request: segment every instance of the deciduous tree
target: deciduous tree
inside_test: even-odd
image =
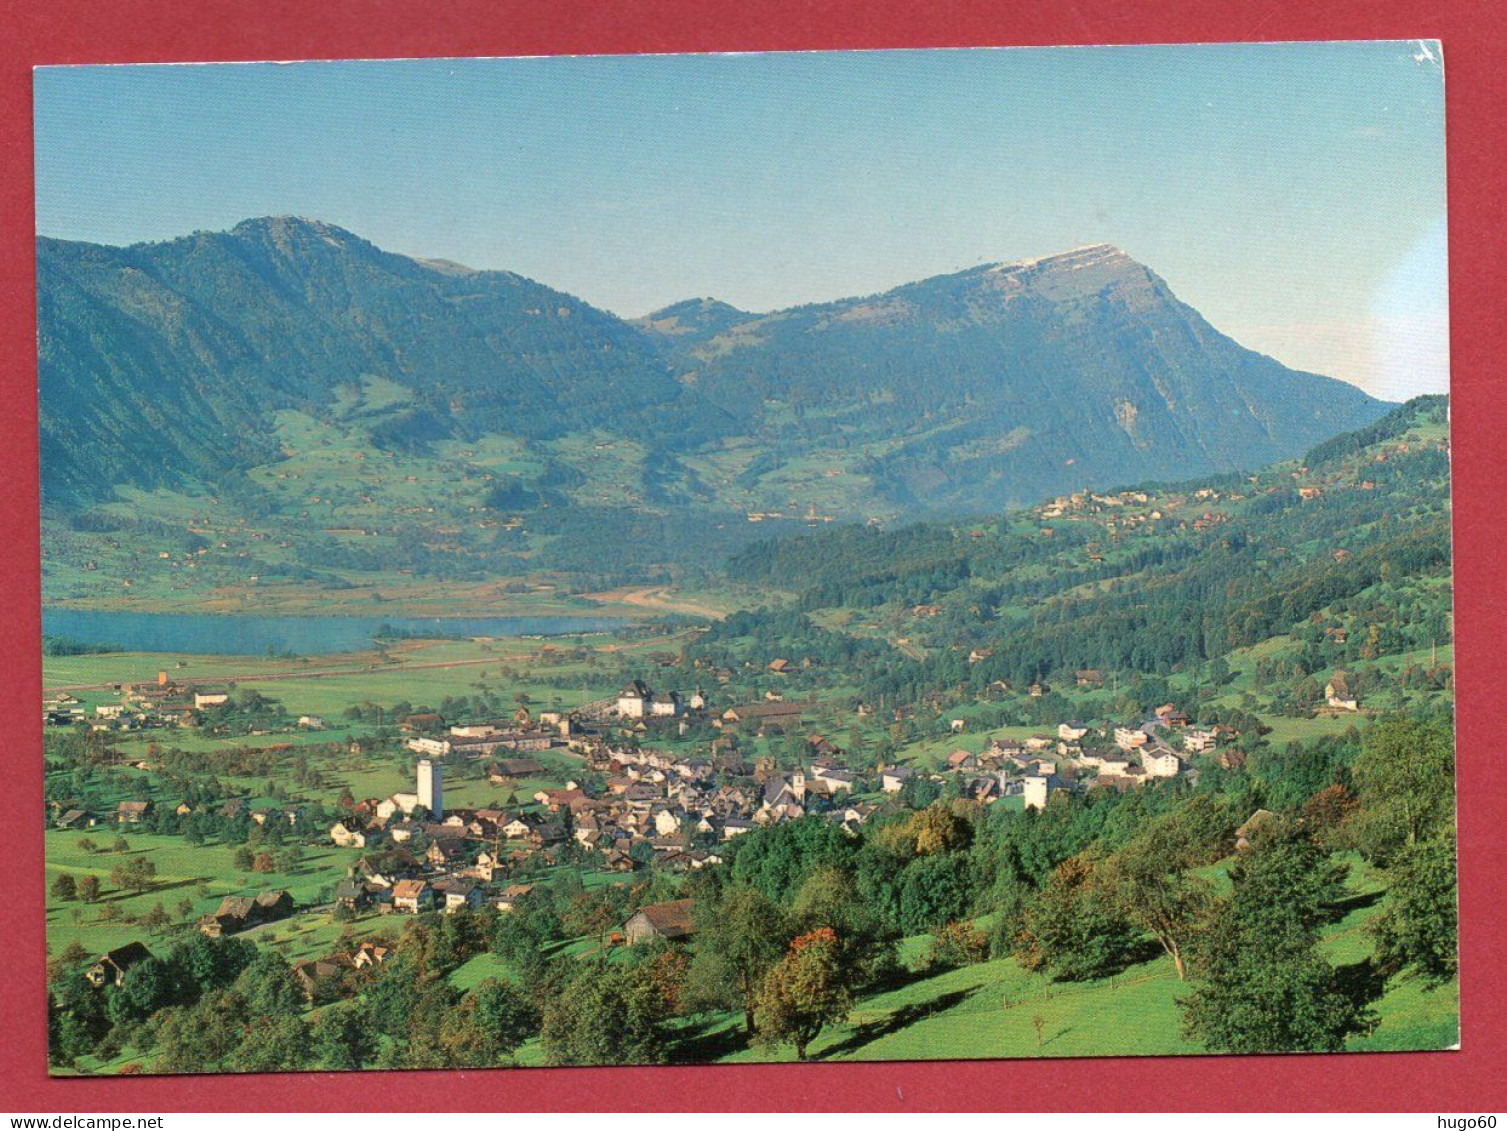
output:
[[[787,954],[765,976],[757,1004],[761,1020],[756,1040],[767,1046],[794,1044],[798,1059],[807,1060],[809,1046],[825,1026],[843,1022],[851,1010],[853,998],[840,961],[840,951],[836,933],[829,928],[821,928],[793,939]]]
[[[1349,1035],[1369,1031],[1375,1017],[1340,986],[1334,969],[1318,951],[1319,930],[1332,904],[1343,892],[1344,869],[1335,865],[1301,827],[1291,822],[1267,836],[1231,869],[1232,892],[1219,906],[1194,950],[1193,994],[1181,1002],[1186,1034],[1216,1052],[1338,1051]]]

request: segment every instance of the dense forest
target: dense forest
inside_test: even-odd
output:
[[[877,623],[904,623],[908,637],[933,648],[928,658],[895,669],[917,686],[984,688],[997,679],[1019,683],[1081,669],[1159,674],[1214,661],[1320,615],[1359,626],[1328,658],[1341,664],[1448,642],[1449,590],[1427,588],[1427,579],[1447,580],[1450,571],[1449,462],[1441,442],[1398,438],[1441,428],[1447,408],[1442,398],[1422,398],[1398,409],[1369,430],[1364,441],[1335,440],[1299,471],[1290,464],[1253,476],[1153,489],[1138,514],[1162,516],[1126,528],[1124,511],[1087,503],[1078,516],[1041,519],[1043,508],[988,523],[910,526],[893,532],[850,528],[758,543],[734,556],[728,574],[742,583],[793,592],[792,609],[807,614],[836,610]],[[756,630],[741,621],[712,630],[703,646]],[[792,613],[766,613],[790,630]],[[801,631],[818,638],[822,632],[808,617]]]

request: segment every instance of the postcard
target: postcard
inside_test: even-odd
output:
[[[1442,51],[1435,41],[48,67],[34,71],[49,1043],[52,1073],[85,1075],[1443,1050],[1458,1045],[1450,450]]]

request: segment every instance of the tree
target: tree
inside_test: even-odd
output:
[[[579,968],[554,988],[544,1006],[540,1037],[548,1063],[558,1065],[662,1064],[668,1057],[668,1044],[662,1022],[663,1002],[645,977],[603,961],[579,962]]]
[[[77,898],[77,884],[74,877],[67,873],[60,873],[50,887],[50,893],[54,899],[61,901],[71,901]]]
[[[878,916],[860,889],[854,874],[846,869],[828,866],[814,870],[796,894],[792,907],[795,933],[806,934],[825,928],[835,932],[840,966],[850,986],[856,988],[874,981],[884,972],[893,958],[892,938],[884,929]]]
[[[357,1070],[369,1065],[375,1057],[376,1047],[370,1024],[359,1004],[342,1002],[329,1005],[320,1011],[311,1028],[311,1048],[315,1063],[319,1068],[331,1071]]]
[[[768,972],[762,985],[757,1007],[762,1020],[755,1040],[767,1046],[793,1043],[799,1060],[806,1060],[809,1046],[826,1025],[842,1023],[851,1011],[853,999],[840,964],[838,938],[831,928],[821,928],[793,940],[785,957]]]
[[[203,1073],[225,1071],[232,1056],[237,1049],[250,1018],[244,1000],[232,992],[218,991],[207,995],[193,1006],[168,1011],[159,1029],[158,1040],[159,1053],[157,1066],[163,1071],[173,1073]]]
[[[955,921],[934,931],[929,948],[923,960],[925,967],[943,970],[980,963],[988,957],[989,943],[987,936],[967,921]]]
[[[540,1019],[537,1011],[524,993],[512,984],[489,979],[462,998],[458,1007],[447,1012],[440,1027],[438,1040],[448,1064],[458,1067],[491,1067],[506,1063],[518,1047],[538,1032]]]
[[[275,1072],[306,1068],[312,1053],[313,1044],[309,1027],[296,1015],[287,1013],[256,1016],[250,1021],[240,1042],[227,1059],[225,1065],[229,1072]]]
[[[741,835],[732,845],[731,876],[734,881],[755,886],[770,900],[782,901],[800,886],[815,868],[825,865],[845,865],[856,852],[855,842],[833,823],[820,817],[809,816],[797,820],[778,823]]]
[[[66,978],[76,978],[78,970],[89,957],[89,952],[75,938],[59,954],[49,959],[47,965],[47,980],[50,984]]]
[[[172,924],[172,920],[160,900],[151,909],[141,920],[141,926],[150,932],[157,933],[162,931]]]
[[[195,931],[187,940],[173,947],[167,960],[174,973],[174,977],[187,987],[192,987],[192,995],[197,996],[230,986],[257,955],[256,947],[245,939],[229,938],[213,939]]]
[[[1103,887],[1124,919],[1153,935],[1174,964],[1179,980],[1186,980],[1185,949],[1212,905],[1212,887],[1206,880],[1190,875],[1187,870],[1197,862],[1195,853],[1183,834],[1185,827],[1177,813],[1151,821],[1129,844],[1109,859],[1100,871]]]
[[[130,974],[119,987],[111,987],[108,993],[108,1012],[115,1022],[138,1020],[147,1017],[157,1009],[174,1001],[177,995],[177,988],[174,984],[167,964],[155,958],[146,958],[131,967]]]
[[[241,972],[235,981],[234,988],[254,1013],[265,1016],[281,1014],[296,1015],[302,1012],[306,1000],[302,987],[287,960],[276,950],[261,949]]]
[[[1377,721],[1365,733],[1361,749],[1351,770],[1362,807],[1353,819],[1359,849],[1369,858],[1385,863],[1395,851],[1427,838],[1438,830],[1454,825],[1454,752],[1453,729],[1448,719],[1423,719],[1395,716]]]
[[[1384,968],[1417,970],[1427,984],[1438,985],[1454,977],[1458,968],[1458,929],[1456,841],[1452,831],[1401,850],[1389,872],[1390,885],[1385,910],[1370,924],[1378,942],[1378,957]]]
[[[79,878],[76,885],[77,897],[85,903],[93,903],[97,901],[100,895],[101,885],[97,876],[87,875]]]
[[[1062,862],[1025,908],[1014,954],[1029,969],[1047,969],[1059,980],[1070,981],[1104,977],[1125,967],[1137,943],[1137,933],[1111,896],[1093,861],[1083,853]]]
[[[390,958],[365,994],[366,1012],[371,1024],[376,1031],[399,1041],[406,1037],[410,1017],[415,1013],[420,992],[420,972],[412,957],[405,953]]]
[[[885,830],[891,837],[899,837],[914,855],[925,856],[961,851],[970,845],[973,835],[973,828],[970,822],[947,804],[935,803],[923,809],[908,820]]]
[[[752,1037],[756,1029],[756,1000],[764,974],[783,956],[791,933],[785,912],[756,888],[740,885],[727,889],[719,901],[701,900],[696,907],[699,926],[690,977],[693,996],[706,1003],[743,1010],[745,1035]]]
[[[119,888],[136,892],[144,892],[153,885],[156,873],[156,864],[142,856],[135,856],[112,869],[110,876],[111,883]]]
[[[1216,909],[1193,951],[1193,994],[1181,1001],[1185,1034],[1216,1052],[1338,1051],[1350,1034],[1368,1032],[1375,1022],[1365,1003],[1345,992],[1334,970],[1318,951],[1319,931],[1331,905],[1343,892],[1344,868],[1336,866],[1301,827],[1289,823],[1267,836],[1231,868],[1232,891]]]
[[[898,879],[898,910],[900,931],[909,934],[931,930],[968,914],[975,898],[974,873],[969,856],[962,852],[918,857],[906,864]]]

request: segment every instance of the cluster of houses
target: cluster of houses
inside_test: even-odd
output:
[[[349,949],[342,949],[322,957],[295,962],[291,969],[308,1001],[325,1001],[355,992],[363,980],[377,974],[394,951],[387,939],[379,937],[363,940]],[[640,906],[611,937],[611,944],[633,946],[655,941],[684,942],[695,936],[694,899],[682,899]],[[84,979],[97,988],[124,986],[137,964],[154,957],[146,944],[136,940],[101,955],[84,970]],[[403,879],[394,885],[404,893],[397,898],[421,904],[417,910],[430,910],[429,902],[422,898],[423,882]],[[499,905],[505,911],[531,890],[531,885],[513,885]]]
[[[141,825],[156,812],[157,804],[149,799],[129,799],[118,802],[113,812],[103,816],[82,808],[71,802],[54,801],[49,803],[53,827],[62,830],[80,830],[106,826],[111,823],[122,828]],[[306,810],[300,805],[252,807],[244,797],[234,797],[218,805],[215,810],[222,818],[233,819],[243,814],[256,824],[263,826],[286,823],[290,828],[299,829],[306,823]],[[180,816],[194,812],[196,807],[185,801],[172,808]]]
[[[511,752],[537,752],[569,746],[572,738],[586,733],[579,717],[558,711],[543,711],[535,718],[521,706],[509,722],[451,725],[445,731],[443,720],[434,715],[412,715],[403,724],[404,729],[416,733],[404,743],[411,750],[430,757],[458,756],[474,759],[489,757],[499,750]]]
[[[355,802],[328,830],[334,845],[368,850],[367,860],[382,858],[382,867],[363,865],[337,889],[336,900],[356,910],[372,907],[414,913],[493,904],[505,911],[518,894],[511,878],[537,864],[552,864],[571,854],[590,853],[604,870],[629,872],[641,864],[682,873],[722,862],[718,845],[761,826],[818,814],[853,833],[876,811],[874,803],[851,801],[857,779],[841,762],[841,749],[817,734],[809,737],[810,765],[781,772],[766,758],[751,766],[726,746],[709,757],[686,757],[661,749],[616,746],[600,740],[576,744],[597,787],[568,779],[561,788],[538,789],[527,802],[474,808],[447,807],[443,798],[443,765],[427,758],[418,762],[416,790]],[[545,770],[532,758],[500,759],[489,766],[490,781],[515,785]]]
[[[92,715],[76,697],[63,692],[44,700],[43,711],[44,726],[74,726],[87,723],[92,730],[141,730],[172,726],[193,726],[201,711],[228,703],[231,691],[225,687],[176,682],[162,669],[153,681],[131,682],[112,685],[119,701],[95,705]]]
[[[1107,725],[1098,729],[1078,722],[1060,723],[1055,734],[1040,734],[1021,740],[995,740],[979,753],[959,749],[948,756],[941,776],[954,775],[961,781],[963,794],[986,804],[1011,796],[1021,796],[1024,808],[1043,808],[1052,794],[1064,789],[1112,788],[1123,792],[1151,781],[1197,775],[1191,756],[1214,752],[1235,733],[1229,727],[1193,728],[1186,714],[1170,704],[1158,708],[1150,719],[1136,725]],[[916,772],[905,766],[884,770],[881,785],[886,792],[899,792]]]
[[[1153,506],[1149,493],[1134,490],[1108,494],[1085,491],[1059,497],[1036,509],[1036,517],[1043,521],[1063,519],[1093,521],[1111,531],[1131,531],[1166,518],[1187,506],[1238,502],[1247,496],[1241,493],[1202,487],[1186,496],[1166,496]],[[1191,520],[1179,519],[1180,523],[1201,530],[1210,529],[1227,521],[1228,515],[1221,511],[1205,510]]]

